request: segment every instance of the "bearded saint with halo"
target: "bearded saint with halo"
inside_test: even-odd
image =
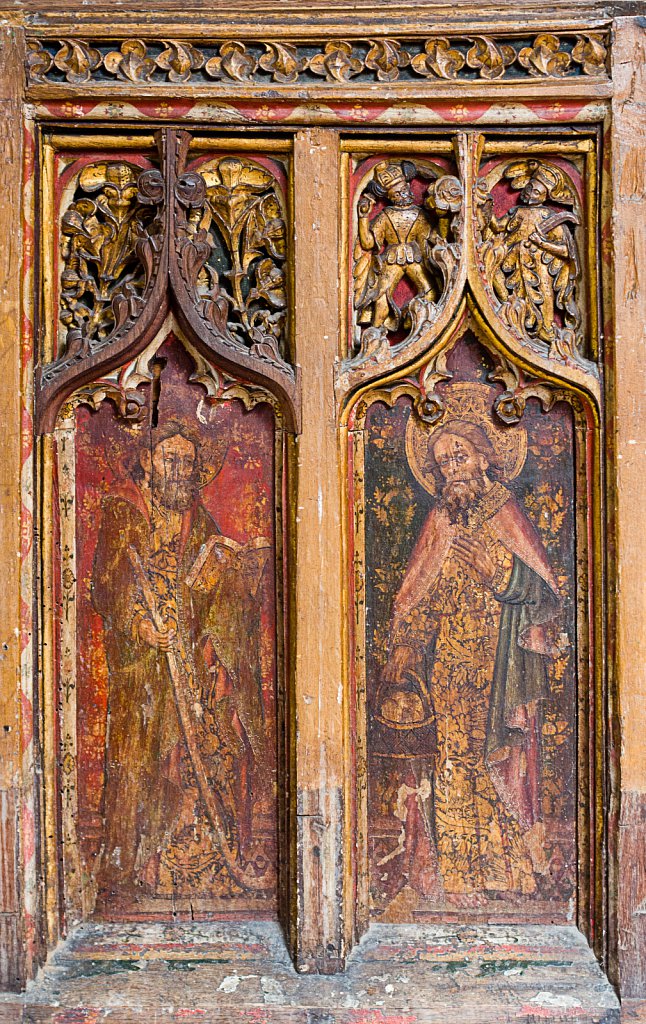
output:
[[[536,873],[546,869],[541,808],[541,705],[547,695],[546,656],[552,653],[546,629],[559,611],[558,587],[539,536],[506,483],[522,471],[528,442],[524,429],[496,427],[491,416],[492,389],[480,384],[454,383],[444,391],[445,416],[431,427],[411,412],[405,445],[412,473],[436,501],[425,522],[393,605],[388,661],[382,675],[377,716],[382,733],[408,726],[409,752],[415,761],[426,752],[429,778],[410,778],[409,813],[404,815],[409,833],[405,846],[410,852],[409,884],[422,896],[474,907],[487,898],[512,898],[536,892]],[[423,726],[415,742],[415,720]]]
[[[224,437],[209,445],[188,418],[165,418],[163,423],[143,434],[130,454],[136,456],[125,477],[118,479],[103,503],[92,577],[92,604],[102,618],[109,679],[103,847],[94,870],[101,904],[135,893],[158,895],[164,865],[182,863],[181,844],[193,843],[185,858],[195,873],[194,888],[209,874],[217,897],[271,892],[274,886],[273,863],[264,863],[257,869],[252,829],[251,772],[270,777],[269,729],[263,717],[260,656],[261,598],[258,593],[271,545],[263,537],[250,544],[244,565],[229,557],[227,542],[201,499],[201,491],[220,472],[228,448]],[[209,552],[216,569],[207,573]]]

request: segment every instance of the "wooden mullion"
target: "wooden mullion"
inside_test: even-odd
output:
[[[297,447],[297,481],[295,603],[296,615],[294,643],[296,735],[297,918],[292,936],[296,963],[299,970],[333,973],[343,968],[346,946],[343,919],[343,894],[350,866],[344,863],[344,779],[343,632],[340,465],[333,386],[333,366],[338,356],[340,335],[338,229],[340,191],[338,134],[332,130],[308,129],[296,134],[294,149],[295,308],[294,312],[296,359],[301,369],[303,416]]]

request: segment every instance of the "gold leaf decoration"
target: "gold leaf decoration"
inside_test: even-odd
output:
[[[103,62],[107,71],[126,81],[137,83],[148,81],[155,70],[155,61],[147,55],[147,45],[140,39],[129,39],[122,43],[119,51],[112,51],[105,55]]]
[[[229,78],[235,81],[250,81],[257,67],[257,61],[247,50],[246,46],[241,42],[232,40],[225,42],[220,46],[219,55],[210,59],[205,66],[206,73],[215,79]]]
[[[379,81],[395,81],[399,76],[399,70],[409,65],[411,61],[410,54],[401,48],[401,44],[394,40],[386,39],[372,41],[365,59],[365,67],[376,72]]]
[[[202,68],[205,62],[203,54],[190,43],[174,40],[164,40],[166,48],[157,58],[156,63],[159,68],[168,72],[168,77],[171,82],[180,83],[189,81],[193,71]]]
[[[46,76],[53,66],[53,58],[41,45],[39,41],[30,39],[27,43],[27,50],[26,63],[28,75],[31,81],[41,83],[46,81]]]
[[[343,83],[361,72],[363,68],[362,61],[354,57],[352,44],[346,41],[327,43],[323,52],[316,55],[309,60],[309,68],[314,74],[325,76],[328,81]]]
[[[585,75],[603,75],[606,71],[607,49],[600,34],[590,34],[586,36],[578,36],[577,41],[572,51],[572,58],[581,65]]]
[[[569,54],[561,50],[558,36],[551,34],[545,33],[537,36],[532,47],[523,47],[518,54],[519,63],[527,69],[532,76],[551,77],[561,77],[568,73],[571,63],[571,58]]]
[[[425,52],[416,55],[411,62],[413,68],[418,74],[426,76],[435,75],[440,78],[447,79],[455,79],[465,63],[465,56],[458,50],[451,47],[448,39],[441,38],[426,41]]]
[[[93,72],[101,65],[102,56],[99,50],[82,41],[75,39],[69,39],[63,41],[60,49],[54,59],[54,63],[57,68],[65,73],[67,81],[71,84],[82,84],[89,81]]]
[[[141,168],[131,163],[101,161],[86,166],[79,176],[76,197],[62,217],[61,230],[62,271],[61,276],[60,319],[68,329],[68,355],[75,344],[81,345],[89,339],[105,340],[131,310],[144,289],[147,271],[138,254],[138,244],[145,234],[153,214],[141,200],[138,183],[142,177]]]
[[[512,46],[505,44],[497,44],[493,39],[483,36],[477,36],[467,54],[467,66],[478,70],[481,78],[492,80],[503,77],[507,68],[516,60],[516,54]]]
[[[304,70],[307,64],[306,58],[298,58],[296,47],[290,44],[272,42],[265,43],[266,51],[260,58],[258,64],[264,70],[272,73],[273,80],[285,84],[292,83],[297,81],[300,73]]]

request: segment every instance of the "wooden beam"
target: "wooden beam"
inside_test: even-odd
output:
[[[25,982],[19,852],[19,827],[21,804],[21,711],[20,688],[21,643],[20,630],[21,473],[21,343],[20,290],[22,255],[20,212],[21,204],[22,148],[21,144],[23,61],[20,33],[3,25],[0,29],[0,381],[0,422],[2,426],[2,458],[0,462],[0,689],[0,988],[19,989]],[[31,736],[31,722],[26,721],[22,731]]]
[[[295,312],[296,359],[302,374],[302,431],[297,441],[296,588],[295,684],[297,807],[297,922],[294,936],[295,958],[298,970],[332,973],[342,969],[346,948],[341,906],[344,881],[343,844],[344,820],[343,806],[344,754],[342,637],[343,633],[341,527],[339,457],[333,385],[333,366],[339,351],[339,260],[338,253],[339,157],[337,132],[321,129],[310,129],[297,133],[294,146]]]
[[[614,26],[613,67],[616,89],[612,110],[612,167],[614,194],[612,211],[614,316],[614,381],[616,438],[617,604],[617,684],[620,708],[621,748],[620,760],[621,798],[617,900],[619,974],[622,997],[646,997],[646,743],[646,541],[645,520],[646,496],[646,327],[643,315],[646,304],[646,108],[643,101],[646,84],[646,33],[640,19],[619,18]]]

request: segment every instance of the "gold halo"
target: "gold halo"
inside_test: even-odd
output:
[[[431,494],[437,494],[435,477],[426,470],[429,449],[438,430],[447,428],[451,421],[464,421],[477,425],[485,432],[497,455],[502,479],[511,480],[521,472],[527,456],[527,434],[525,429],[519,426],[509,427],[495,423],[492,416],[492,405],[496,395],[495,389],[482,384],[464,382],[447,385],[441,394],[445,412],[440,421],[432,425],[426,423],[412,410],[407,423],[405,446],[410,468],[418,482]]]

